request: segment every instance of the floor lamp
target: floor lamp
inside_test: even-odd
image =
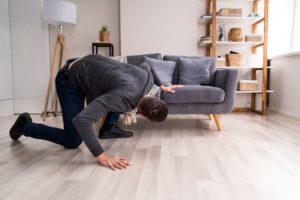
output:
[[[70,2],[61,0],[45,0],[44,2],[43,17],[44,21],[51,25],[55,25],[59,27],[59,32],[57,36],[55,45],[51,61],[50,72],[50,76],[49,78],[47,92],[45,100],[44,109],[42,114],[42,118],[44,122],[48,112],[49,114],[48,107],[49,101],[52,88],[53,81],[56,73],[55,72],[59,71],[62,67],[62,63],[64,55],[65,54],[67,58],[70,58],[70,54],[67,48],[65,41],[65,37],[63,33],[63,25],[76,25],[76,5]],[[55,91],[54,99],[55,107],[53,112],[56,117],[58,103],[58,99]],[[58,55],[58,64],[56,65],[56,59]],[[58,70],[55,71],[56,66]]]

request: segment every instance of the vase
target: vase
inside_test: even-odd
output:
[[[100,42],[109,42],[110,40],[110,33],[107,31],[100,31]]]

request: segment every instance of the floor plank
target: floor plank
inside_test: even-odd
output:
[[[9,129],[17,116],[12,116],[0,118],[0,199],[59,199],[144,200],[192,200],[196,199],[207,200],[300,200],[300,192],[298,188],[300,182],[300,121],[272,113],[266,116],[262,116],[249,113],[234,113],[222,116],[224,131],[219,133],[213,121],[208,119],[206,115],[171,115],[164,123],[151,123],[143,118],[138,117],[138,123],[125,127],[134,131],[134,137],[126,139],[112,139],[99,141],[109,153],[125,156],[130,160],[131,165],[128,170],[115,172],[99,166],[83,143],[77,150],[66,150],[58,145],[43,141],[25,137],[16,142],[12,142],[8,135]],[[48,117],[45,124],[62,127],[61,117]],[[33,115],[33,121],[42,123],[39,116]]]

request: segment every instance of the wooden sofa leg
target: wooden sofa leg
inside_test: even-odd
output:
[[[221,115],[219,114],[213,114],[214,119],[217,127],[218,129],[218,131],[223,131],[224,130],[223,127],[221,120]]]
[[[213,118],[213,114],[208,114],[209,121],[210,120],[214,119]]]

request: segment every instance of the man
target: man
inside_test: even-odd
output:
[[[56,78],[56,89],[60,102],[62,113],[64,129],[52,127],[41,124],[33,123],[29,114],[25,113],[20,115],[10,130],[10,136],[13,140],[17,140],[23,135],[29,137],[50,141],[63,146],[68,149],[72,149],[76,148],[84,141],[88,148],[102,166],[108,167],[113,170],[120,169],[126,169],[129,164],[126,159],[118,156],[111,156],[104,152],[96,137],[93,124],[102,117],[107,116],[99,135],[100,138],[107,138],[128,137],[132,136],[132,132],[124,131],[117,126],[117,122],[119,118],[119,113],[125,113],[135,108],[138,112],[152,121],[162,121],[166,119],[168,112],[166,104],[157,98],[148,96],[147,95],[154,85],[154,81],[164,92],[172,92],[179,86],[174,86],[166,87],[160,84],[160,80],[149,65],[144,64],[139,67],[123,63],[98,55],[89,55],[82,58],[68,60],[65,66],[58,74]],[[84,108],[85,98],[88,105]]]

